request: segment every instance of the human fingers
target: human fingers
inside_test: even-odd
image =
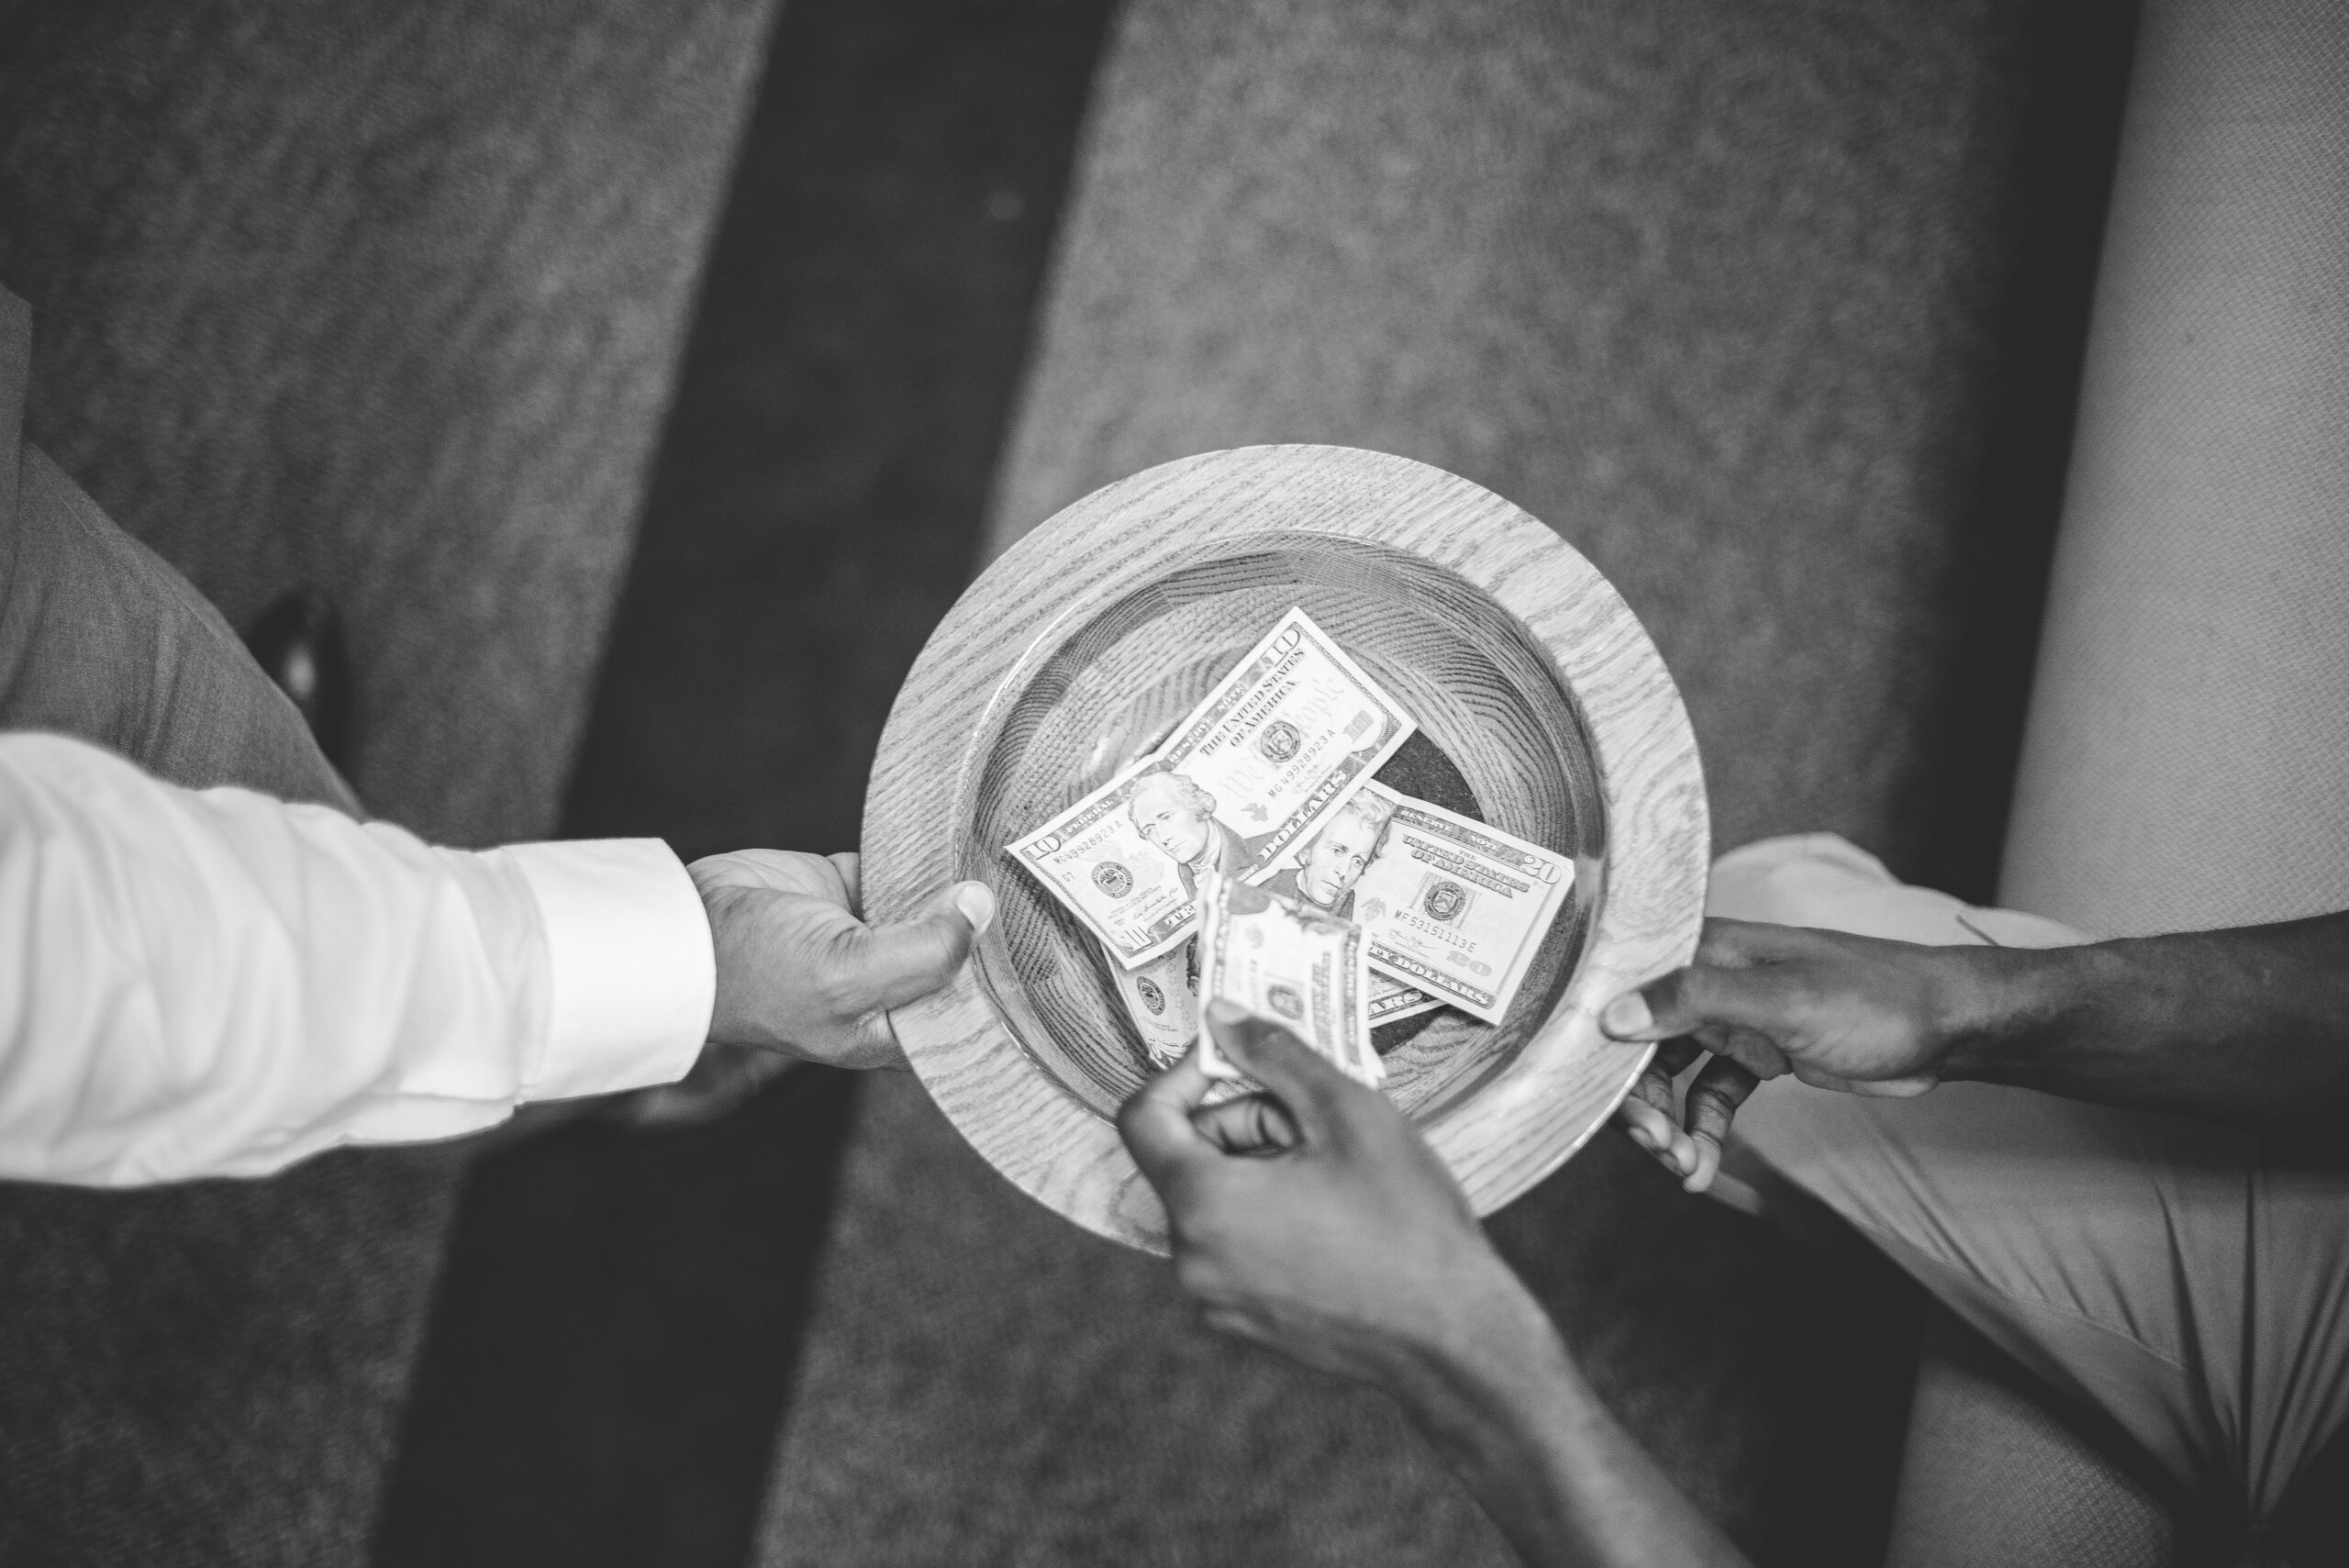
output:
[[[710,855],[692,862],[687,870],[707,902],[728,889],[756,890],[801,895],[849,910],[855,906],[855,887],[844,875],[839,858],[796,851],[754,848]]]
[[[1742,967],[1814,958],[1833,951],[1838,934],[1814,928],[1710,917],[1703,922],[1699,941],[1691,963],[1704,967]]]
[[[1225,1154],[1243,1156],[1260,1156],[1280,1153],[1297,1146],[1301,1135],[1285,1107],[1271,1095],[1250,1095],[1196,1110],[1190,1117],[1195,1127]]]
[[[1137,1165],[1164,1200],[1179,1172],[1203,1156],[1216,1153],[1217,1148],[1193,1121],[1193,1113],[1215,1083],[1201,1068],[1196,1046],[1176,1066],[1149,1080],[1120,1108],[1117,1120],[1119,1134]]]
[[[1687,1090],[1684,1112],[1685,1128],[1697,1151],[1695,1167],[1684,1173],[1684,1188],[1692,1193],[1701,1193],[1709,1187],[1719,1168],[1723,1143],[1736,1111],[1760,1082],[1751,1071],[1731,1059],[1717,1055],[1700,1070]]]
[[[862,1008],[888,1008],[907,1004],[937,990],[954,976],[977,937],[990,926],[997,910],[995,895],[983,882],[964,882],[941,893],[915,918],[866,929],[848,950],[849,973],[833,977],[841,993],[854,998]]]
[[[1694,1159],[1694,1151],[1679,1126],[1675,1080],[1701,1051],[1701,1046],[1693,1040],[1685,1038],[1659,1043],[1617,1114],[1631,1140],[1678,1176],[1685,1176],[1690,1167],[1683,1161]]]
[[[826,857],[840,876],[849,908],[862,919],[863,910],[861,892],[861,856],[855,851],[834,852]]]
[[[1203,1019],[1218,1048],[1239,1068],[1283,1099],[1291,1118],[1306,1140],[1314,1141],[1325,1134],[1350,1081],[1291,1031],[1219,997],[1206,1007]]]
[[[1677,1077],[1704,1051],[1701,1044],[1692,1038],[1685,1037],[1660,1042],[1635,1084],[1633,1093],[1642,1100],[1670,1116],[1675,1111],[1674,1084]]]
[[[1738,1055],[1777,1053],[1776,1043],[1798,1027],[1796,1006],[1801,994],[1797,980],[1777,967],[1740,968],[1693,966],[1670,973],[1612,999],[1600,1013],[1600,1028],[1612,1038],[1628,1040],[1661,1040],[1699,1035],[1709,1044],[1736,1044]],[[1776,1062],[1748,1062],[1756,1071],[1786,1072],[1789,1066],[1780,1052]]]
[[[1698,1159],[1696,1145],[1671,1114],[1637,1096],[1627,1096],[1616,1113],[1631,1140],[1677,1178],[1684,1179],[1695,1171]]]

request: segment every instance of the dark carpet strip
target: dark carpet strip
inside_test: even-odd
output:
[[[749,843],[827,851],[855,847],[868,762],[902,673],[971,571],[991,471],[1007,426],[1093,69],[1111,7],[1102,0],[793,0],[785,9],[714,252],[565,817],[572,836],[660,834],[687,857]],[[724,1127],[657,1143],[574,1126],[486,1157],[471,1174],[376,1543],[378,1568],[413,1564],[728,1565],[745,1560],[786,1394],[853,1084],[810,1070]]]

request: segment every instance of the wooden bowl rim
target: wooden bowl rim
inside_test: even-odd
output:
[[[950,884],[974,874],[995,884],[1019,873],[998,855],[974,868],[961,858],[979,773],[1008,676],[1090,622],[1104,607],[1208,555],[1215,542],[1274,535],[1329,534],[1398,549],[1446,569],[1491,596],[1551,656],[1583,718],[1607,811],[1603,879],[1577,965],[1556,1006],[1511,1062],[1469,1100],[1422,1129],[1482,1216],[1503,1206],[1554,1171],[1608,1121],[1653,1049],[1609,1040],[1597,1027],[1597,1010],[1623,990],[1687,963],[1698,941],[1709,856],[1709,825],[1698,752],[1679,694],[1644,628],[1596,567],[1550,528],[1504,499],[1442,469],[1388,454],[1337,446],[1282,445],[1208,452],[1155,466],[1093,492],[1039,525],[974,580],[932,635],[900,690],[879,744],[863,821],[863,895],[869,919],[903,919]],[[1166,1251],[1164,1214],[1107,1119],[1037,1065],[985,995],[973,962],[939,993],[890,1013],[891,1025],[917,1075],[962,1135],[1020,1189],[1094,1232],[1155,1253]]]

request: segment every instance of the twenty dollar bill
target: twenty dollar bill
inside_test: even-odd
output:
[[[1492,1023],[1500,1023],[1574,882],[1573,861],[1477,821],[1372,784],[1363,793],[1387,809],[1379,846],[1352,888],[1352,915],[1365,932],[1368,963],[1385,974]]]
[[[1442,1000],[1398,982],[1381,973],[1374,971],[1369,975],[1368,1021],[1374,1029],[1380,1025],[1397,1021],[1434,1010],[1445,1005]]]

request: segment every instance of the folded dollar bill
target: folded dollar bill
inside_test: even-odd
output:
[[[1174,950],[1197,927],[1199,881],[1210,873],[1246,881],[1266,877],[1356,791],[1417,728],[1399,705],[1353,662],[1300,608],[1291,607],[1158,750],[1007,849],[1061,898],[1126,968],[1139,966]]]
[[[1197,938],[1131,971],[1111,962],[1112,983],[1142,1043],[1148,1062],[1161,1071],[1175,1066],[1192,1047],[1200,1031]],[[1444,1006],[1442,1001],[1373,971],[1367,976],[1366,1020],[1370,1028],[1414,1017]]]
[[[1200,1003],[1224,998],[1258,1016],[1284,1025],[1349,1075],[1375,1088],[1384,1082],[1385,1069],[1371,1043],[1364,933],[1360,927],[1210,871],[1202,891],[1202,920],[1197,940]],[[1211,1033],[1199,1037],[1200,1067],[1211,1077],[1237,1078],[1242,1075],[1215,1049]]]
[[[1368,962],[1375,970],[1493,1024],[1501,1021],[1573,884],[1573,861],[1491,827],[1371,783],[1355,798],[1347,818],[1360,825],[1381,817],[1371,852],[1357,861],[1354,845],[1342,843],[1343,856],[1318,855],[1310,843],[1292,871],[1302,900],[1352,918],[1364,928]]]
[[[1195,940],[1186,940],[1174,949],[1132,970],[1122,968],[1111,952],[1113,983],[1143,1044],[1150,1062],[1161,1070],[1175,1065],[1190,1049],[1198,1033],[1198,984]]]

